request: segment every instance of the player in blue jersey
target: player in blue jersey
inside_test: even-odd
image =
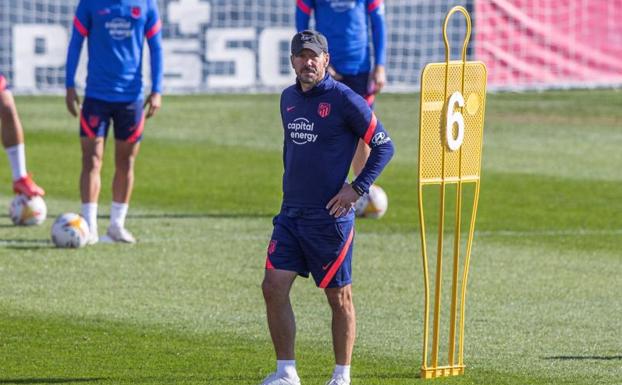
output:
[[[36,196],[42,196],[45,194],[44,190],[33,181],[31,176],[27,173],[23,130],[12,93],[9,89],[7,81],[4,75],[0,72],[0,118],[1,138],[3,146],[7,154],[12,173],[13,185],[14,192],[18,194],[23,194],[29,197]]]
[[[367,191],[393,155],[393,145],[385,129],[363,98],[328,75],[327,70],[330,58],[326,38],[315,31],[303,31],[295,35],[291,44],[291,62],[297,76],[296,84],[284,90],[281,96],[280,109],[284,132],[283,164],[283,200],[280,213],[273,219],[274,229],[268,248],[262,289],[266,304],[268,324],[277,357],[277,370],[263,381],[262,385],[300,385],[295,365],[295,321],[289,297],[291,286],[298,275],[305,277],[312,275],[317,286],[323,289],[332,311],[332,334],[336,366],[328,385],[350,385],[350,366],[355,337],[355,312],[352,300],[352,258],[354,239],[354,202]],[[347,180],[350,166],[359,138],[371,147],[371,153],[362,171],[350,184]]]
[[[82,151],[82,168],[80,182],[82,213],[89,225],[92,236],[90,244],[98,242],[97,209],[101,181],[100,176],[105,141],[111,121],[114,123],[115,151],[115,171],[112,188],[113,194],[107,237],[107,241],[134,243],[135,238],[124,226],[134,181],[134,163],[139,150],[145,119],[154,115],[161,105],[162,73],[161,22],[156,0],[79,0],[76,12],[72,37],[68,49],[66,72],[66,102],[69,112],[75,116],[80,116],[80,131]],[[80,100],[75,89],[74,79],[84,38],[88,39],[88,70],[84,103],[79,111]],[[144,103],[142,76],[143,45],[146,38],[149,46],[151,61],[151,92]],[[143,112],[143,107],[148,107],[147,111]]]
[[[385,68],[386,56],[385,48],[386,40],[383,0],[297,0],[296,15],[296,25],[298,32],[308,29],[312,12],[315,20],[315,29],[327,37],[330,48],[331,63],[329,67],[329,73],[337,80],[345,84],[367,100],[368,104],[373,107],[375,96],[384,86],[386,82]],[[369,155],[369,148],[361,141],[353,160],[352,167],[356,176],[361,172]],[[369,32],[371,28],[371,44],[369,40]],[[371,45],[373,46],[373,63],[372,56]]]

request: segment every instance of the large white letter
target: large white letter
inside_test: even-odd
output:
[[[208,77],[207,82],[208,86],[213,88],[224,87],[232,87],[237,88],[250,87],[255,85],[256,76],[255,61],[255,54],[252,49],[241,47],[237,48],[227,47],[228,43],[235,42],[254,41],[256,37],[256,33],[254,28],[225,28],[221,29],[207,29],[206,36],[207,48],[205,54],[206,60],[212,62],[232,62],[234,66],[234,70],[232,74],[226,74],[220,75],[211,73]]]
[[[14,24],[12,31],[13,39],[12,43],[13,49],[13,57],[14,87],[17,89],[35,91],[36,87],[36,68],[61,67],[65,64],[67,48],[67,31],[61,26],[57,25],[35,24]]]
[[[198,40],[186,40],[179,39],[177,40],[163,40],[163,48],[165,61],[164,72],[165,79],[164,83],[167,89],[197,91],[201,91],[202,81],[202,72],[203,66],[199,55],[200,47]]]
[[[286,67],[289,70],[284,75],[281,71],[281,67],[280,58],[281,58],[280,45],[282,42],[286,42],[288,47],[291,40],[296,31],[292,28],[266,28],[261,33],[259,39],[259,72],[262,83],[267,86],[282,86],[290,84],[294,82],[295,74],[289,62]],[[289,50],[287,50],[287,56],[289,56]]]

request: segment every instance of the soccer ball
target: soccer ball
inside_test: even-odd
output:
[[[88,225],[85,219],[80,215],[73,213],[65,213],[56,218],[51,230],[51,237],[53,242],[57,247],[64,248],[79,248],[84,246],[87,244],[90,234]]]
[[[46,219],[47,209],[45,202],[41,196],[34,196],[30,198],[28,196],[18,193],[12,201],[9,210],[9,215],[12,221],[16,225],[25,226],[40,225]]]
[[[376,219],[381,218],[387,210],[388,206],[388,197],[382,188],[377,185],[370,186],[369,193],[360,197],[355,204],[355,213],[357,217],[373,218]]]

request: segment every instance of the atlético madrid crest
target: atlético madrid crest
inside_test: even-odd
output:
[[[90,127],[95,128],[99,125],[100,121],[100,120],[99,116],[95,115],[90,115],[89,118],[88,122]]]
[[[277,240],[270,240],[269,245],[267,251],[268,255],[270,255],[275,251],[277,243]]]
[[[326,103],[322,102],[324,103],[320,103],[318,107],[318,113],[322,118],[326,118],[330,113],[331,109],[331,105],[330,103]]]
[[[131,14],[133,18],[139,18],[141,15],[141,9],[139,6],[135,6],[131,8]]]

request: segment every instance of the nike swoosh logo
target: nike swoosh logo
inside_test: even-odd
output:
[[[286,110],[288,112],[293,111],[291,110],[295,109],[295,106],[289,106],[291,107],[287,107]]]
[[[332,261],[327,264],[326,265],[322,265],[322,269],[325,270],[326,270],[330,267],[329,266],[334,262]]]

